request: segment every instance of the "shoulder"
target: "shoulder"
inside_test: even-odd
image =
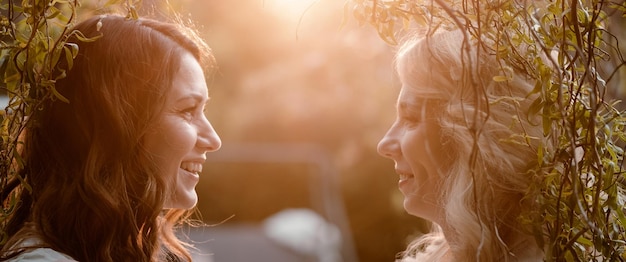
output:
[[[32,250],[25,252],[14,258],[8,261],[14,261],[35,262],[56,262],[77,261],[66,255],[49,248],[37,248]]]
[[[25,251],[21,253],[17,256],[7,261],[13,262],[17,261],[32,262],[59,262],[76,261],[69,256],[65,254],[61,253],[50,248],[45,247],[43,240],[36,235],[31,233],[30,234],[26,233],[18,242],[13,245],[13,250],[25,249]]]

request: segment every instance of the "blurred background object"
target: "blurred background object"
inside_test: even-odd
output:
[[[324,149],[314,144],[276,143],[247,143],[224,146],[218,153],[212,154],[205,165],[204,175],[209,183],[199,186],[207,196],[198,207],[202,212],[204,220],[213,221],[230,217],[223,223],[208,229],[190,229],[192,238],[200,249],[211,254],[216,261],[316,261],[324,262],[358,261],[340,188],[337,180],[339,177],[331,159]],[[242,247],[244,242],[246,246],[255,247],[253,251]],[[212,239],[206,243],[207,235]],[[230,199],[233,203],[223,199]]]

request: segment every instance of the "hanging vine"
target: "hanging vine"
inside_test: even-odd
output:
[[[66,41],[71,36],[75,36],[82,41],[94,41],[98,39],[87,39],[79,32],[71,29],[77,21],[78,14],[81,10],[81,0],[2,0],[0,7],[0,94],[7,99],[6,106],[0,113],[0,185],[2,197],[9,196],[9,201],[2,203],[2,212],[0,212],[0,223],[6,223],[8,217],[12,215],[18,200],[14,185],[21,184],[20,190],[31,190],[19,173],[24,166],[20,156],[21,134],[28,131],[29,118],[35,110],[42,110],[43,101],[54,99],[69,102],[55,90],[55,82],[66,75],[65,71],[57,67],[60,61],[65,61],[70,69],[74,58],[78,52],[78,45]],[[110,0],[102,4],[98,9],[105,10],[113,8],[124,8],[132,19],[137,17],[136,6],[138,1]],[[8,236],[1,232],[0,242],[5,242]]]
[[[493,54],[503,63],[535,80],[535,88],[532,92],[536,97],[528,115],[541,115],[543,131],[546,141],[538,151],[538,165],[530,171],[536,177],[528,195],[538,207],[533,213],[524,215],[521,219],[535,228],[535,236],[539,244],[545,247],[545,261],[626,261],[626,218],[624,211],[626,198],[624,174],[624,156],[626,115],[618,95],[624,93],[625,62],[622,52],[626,48],[623,34],[626,14],[625,2],[604,1],[557,0],[551,1],[467,0],[350,0],[346,4],[346,12],[360,22],[374,27],[382,39],[391,45],[395,45],[399,37],[418,28],[433,31],[439,28],[462,28],[469,36],[479,40],[480,49]],[[505,75],[494,77],[494,81],[507,80]]]

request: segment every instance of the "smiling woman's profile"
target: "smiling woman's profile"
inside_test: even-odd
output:
[[[172,190],[170,197],[165,200],[164,208],[170,208],[189,209],[195,206],[197,202],[195,187],[199,179],[199,174],[202,170],[202,166],[206,159],[206,152],[213,151],[219,148],[220,142],[218,137],[204,113],[205,106],[209,99],[207,86],[202,69],[196,59],[189,54],[183,54],[179,71],[174,77],[173,86],[165,100],[163,111],[156,122],[154,128],[147,132],[145,138],[145,149],[154,156],[155,162],[160,163],[160,169],[170,184],[177,185]]]
[[[188,27],[143,18],[135,20],[115,15],[103,15],[89,18],[73,28],[94,41],[81,41],[73,34],[69,40],[80,48],[71,68],[66,65],[67,76],[56,83],[56,90],[70,101],[50,100],[31,117],[32,125],[24,135],[23,166],[21,173],[30,190],[17,183],[3,190],[17,192],[19,203],[3,229],[9,240],[2,246],[1,260],[24,261],[192,261],[185,245],[174,233],[174,227],[184,222],[197,200],[195,189],[207,152],[218,150],[222,144],[219,137],[204,114],[205,106],[209,99],[205,76],[216,66],[210,50]]]
[[[378,144],[378,153],[394,161],[399,180],[398,186],[404,197],[404,207],[407,212],[434,222],[432,232],[419,237],[400,256],[400,261],[543,261],[543,250],[518,217],[533,208],[526,198],[532,179],[528,169],[537,159],[536,153],[542,138],[541,127],[531,122],[537,117],[526,114],[532,100],[528,96],[534,85],[524,74],[516,72],[509,81],[493,81],[494,77],[502,74],[502,67],[489,52],[477,52],[476,42],[465,37],[461,30],[447,31],[442,29],[433,34],[421,36],[406,42],[397,54],[397,70],[402,86],[398,99],[396,120]],[[521,137],[530,139],[514,140]]]

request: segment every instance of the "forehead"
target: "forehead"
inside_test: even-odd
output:
[[[412,113],[428,111],[432,113],[434,112],[443,106],[442,99],[427,92],[422,92],[423,90],[416,89],[411,87],[403,86],[398,97],[397,104],[397,110],[401,112],[414,112]]]
[[[208,97],[208,90],[205,77],[202,68],[197,60],[191,54],[185,54],[181,59],[180,67],[177,73],[175,74],[172,85],[172,89],[170,95],[172,99],[189,96],[199,97],[203,98]]]
[[[400,91],[400,93],[398,97],[398,105],[411,105],[413,106],[421,104],[425,104],[428,100],[433,100],[428,95],[418,91],[416,88],[403,85]]]

